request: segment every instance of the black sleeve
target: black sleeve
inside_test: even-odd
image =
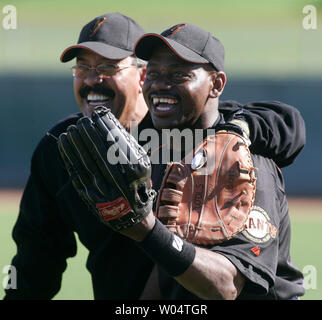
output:
[[[250,139],[252,143],[250,147],[252,153],[261,155],[271,159],[280,167],[284,167],[289,165],[293,162],[304,146],[306,141],[305,123],[299,111],[295,108],[289,105],[276,101],[249,102],[245,105],[232,101],[220,102],[219,111],[223,113],[225,118],[238,117],[244,118],[248,123],[250,131]]]
[[[53,137],[46,136],[40,143],[34,153],[32,158],[30,175],[21,200],[19,214],[13,230],[12,235],[17,247],[17,253],[13,258],[11,264],[16,268],[17,282],[17,289],[11,288],[7,289],[5,299],[52,299],[59,290],[61,285],[62,275],[67,266],[66,259],[76,254],[76,242],[72,227],[63,217],[63,209],[59,207],[55,199],[60,177],[58,153],[56,142]],[[58,133],[58,130],[53,130],[54,135]]]

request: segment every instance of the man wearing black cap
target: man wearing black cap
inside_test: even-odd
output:
[[[88,23],[82,30],[79,37],[78,44],[67,48],[61,55],[61,62],[67,62],[77,57],[77,63],[72,69],[74,77],[74,94],[78,105],[84,115],[89,116],[94,107],[101,105],[108,105],[124,126],[129,127],[131,121],[135,121],[140,122],[147,113],[147,108],[141,93],[141,88],[145,75],[143,66],[133,55],[133,47],[138,38],[145,32],[136,22],[129,18],[118,13],[115,13],[101,16]]]
[[[118,13],[110,13],[97,17],[87,24],[82,30],[77,44],[66,49],[61,56],[61,62],[67,62],[76,57],[76,64],[72,69],[74,77],[74,92],[77,103],[82,113],[73,114],[54,126],[40,142],[32,156],[30,176],[22,197],[19,216],[13,231],[13,237],[17,245],[18,251],[11,263],[17,269],[17,289],[7,289],[5,299],[51,299],[60,289],[62,275],[67,266],[66,259],[76,254],[76,242],[74,232],[78,234],[79,239],[89,251],[87,267],[92,276],[94,299],[137,299],[141,296],[154,264],[130,239],[112,232],[109,228],[103,225],[91,214],[74,189],[67,172],[60,158],[57,146],[57,137],[82,116],[90,116],[94,107],[106,104],[127,128],[132,120],[139,122],[138,130],[153,126],[143,96],[142,89],[146,68],[133,54],[135,42],[144,34],[144,30],[133,20]],[[303,125],[301,116],[292,108],[277,103],[263,104],[259,103],[248,106],[243,110],[251,128],[251,136],[254,148],[270,154],[281,165],[287,165],[293,161],[305,143],[298,131]],[[280,135],[270,133],[278,130],[282,128],[280,134],[284,137],[300,136],[293,144],[281,144]],[[241,110],[241,105],[231,102],[221,105],[228,112]],[[158,104],[158,114],[151,110],[154,117],[162,118],[162,104]],[[285,113],[289,115],[289,123],[284,122]]]
[[[293,299],[304,294],[303,275],[292,263],[290,257],[290,224],[283,180],[281,172],[271,160],[252,154],[254,165],[257,169],[256,178],[256,192],[255,201],[246,224],[246,229],[233,238],[218,244],[205,247],[192,245],[182,239],[178,253],[173,257],[173,249],[170,244],[166,248],[160,239],[168,239],[171,232],[150,214],[140,230],[139,244],[156,263],[160,267],[158,281],[150,280],[160,284],[162,297],[181,298],[228,299]],[[138,57],[148,61],[146,78],[143,88],[143,93],[151,114],[154,126],[159,129],[184,128],[200,129],[215,128],[220,124],[222,117],[218,109],[218,99],[224,90],[226,79],[224,68],[224,48],[220,41],[207,32],[191,24],[179,24],[165,31],[161,34],[146,34],[136,43],[135,52]],[[138,240],[138,235],[129,230],[127,235],[134,240]],[[168,263],[169,257],[172,257],[172,263]],[[158,171],[162,174],[164,167]]]

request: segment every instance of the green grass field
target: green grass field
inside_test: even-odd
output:
[[[294,263],[304,272],[306,284],[309,288],[302,300],[322,300],[322,261],[321,250],[322,236],[321,232],[322,228],[322,199],[318,201],[296,200],[290,199],[290,210],[292,225],[292,238],[291,255]],[[88,251],[78,242],[78,253],[75,257],[68,260],[68,267],[63,276],[62,288],[54,299],[67,300],[84,300],[93,299],[90,275],[85,267]],[[17,196],[12,196],[0,192],[0,240],[1,246],[0,267],[0,283],[2,283],[6,275],[3,271],[4,266],[9,265],[12,257],[15,252],[15,245],[11,237],[11,231],[17,216],[18,208],[18,200]],[[0,298],[5,294],[1,285]]]

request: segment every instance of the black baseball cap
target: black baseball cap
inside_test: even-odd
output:
[[[95,18],[83,27],[80,34],[77,44],[69,47],[65,49],[60,58],[61,62],[68,62],[77,56],[79,49],[88,49],[106,58],[118,60],[123,59],[133,54],[134,46],[136,42],[145,32],[143,28],[132,19],[119,13],[108,13]]]
[[[148,33],[142,36],[137,42],[135,46],[134,51],[137,57],[149,61],[154,50],[163,44],[167,45],[178,57],[189,62],[196,63],[212,64],[217,71],[224,71],[224,58],[225,52],[224,47],[220,41],[208,32],[194,25],[186,23],[178,24],[162,32],[160,35],[155,33]]]

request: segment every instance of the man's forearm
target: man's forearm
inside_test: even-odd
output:
[[[218,300],[224,299],[225,300],[233,300],[237,298],[243,287],[245,282],[244,278],[232,263],[227,258],[220,254],[202,248],[196,247],[196,256],[191,266],[181,275],[175,278],[181,285],[191,292],[203,299]]]

